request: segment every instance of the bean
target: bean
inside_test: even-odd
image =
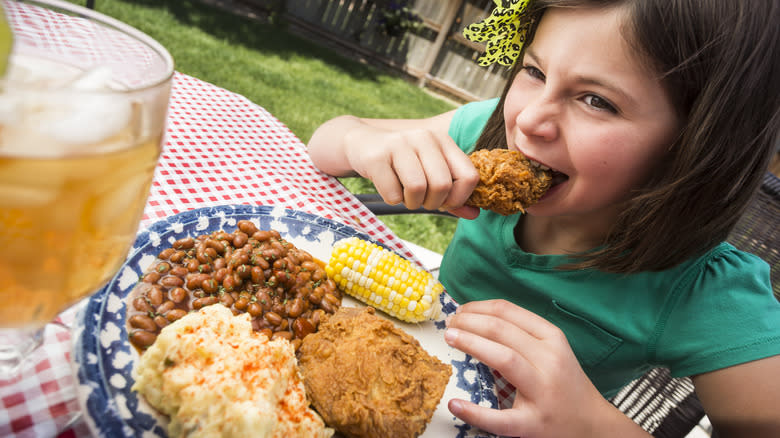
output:
[[[171,300],[175,303],[180,303],[184,301],[187,297],[187,292],[184,288],[180,287],[175,287],[169,291],[169,296]]]
[[[265,277],[262,268],[258,266],[255,266],[251,267],[250,275],[252,283],[257,284],[261,284],[265,281]],[[243,265],[246,266],[248,265]]]
[[[293,340],[293,335],[291,332],[287,331],[278,331],[273,333],[272,338],[273,339],[285,339],[289,341]]]
[[[157,334],[142,330],[135,330],[130,333],[129,336],[130,341],[138,348],[145,349],[152,345],[156,341]]]
[[[161,287],[156,285],[149,290],[147,295],[149,300],[150,304],[155,307],[159,306],[163,302],[165,293]]]
[[[257,317],[263,314],[263,309],[261,305],[256,302],[250,302],[247,307],[247,313],[248,313],[253,317]]]
[[[313,271],[317,270],[319,266],[315,263],[311,261],[304,261],[301,265],[302,268],[308,271]]]
[[[184,279],[189,272],[186,267],[180,266],[176,266],[169,271],[169,275],[173,275]]]
[[[318,267],[315,271],[312,272],[310,279],[314,282],[319,282],[326,278],[326,274],[324,270]]]
[[[202,282],[201,287],[206,293],[212,294],[218,291],[219,283],[213,278],[207,278]]]
[[[260,290],[255,294],[258,303],[266,310],[270,309],[272,304],[272,300],[268,292],[268,288],[264,288]]]
[[[320,309],[317,309],[312,312],[310,318],[309,316],[309,320],[315,328],[319,326],[319,325],[322,320],[323,315],[325,314],[324,310]]]
[[[215,271],[213,278],[219,283],[221,284],[224,280],[228,273],[228,269],[223,267]]]
[[[131,327],[144,330],[151,331],[156,331],[157,327],[153,319],[147,315],[141,314],[135,314],[129,318],[129,322]]]
[[[269,269],[270,265],[268,261],[261,252],[256,252],[251,256],[250,261],[251,259],[251,264],[259,267],[263,270]]]
[[[171,301],[167,301],[157,307],[156,312],[156,313],[164,315],[175,307],[175,303]]]
[[[280,325],[282,321],[282,317],[278,314],[272,311],[270,311],[265,313],[264,317],[270,324],[274,326],[278,326]]]
[[[190,249],[194,247],[194,240],[190,237],[186,237],[188,238],[183,238],[178,240],[173,243],[173,248],[181,250],[182,249]]]
[[[162,276],[158,273],[153,271],[146,274],[145,274],[143,278],[143,282],[149,283],[152,284],[156,283],[160,278]]]
[[[171,269],[171,265],[169,263],[165,262],[161,262],[155,266],[154,270],[161,275],[166,273]]]
[[[197,289],[201,287],[203,282],[210,277],[206,274],[197,273],[199,274],[189,274],[186,278],[186,287],[191,290]]]
[[[189,272],[199,272],[198,267],[200,266],[200,262],[196,259],[188,259],[185,263],[186,270]]]
[[[187,255],[185,251],[179,250],[180,251],[176,251],[173,255],[171,255],[169,259],[171,262],[178,263],[182,262],[182,260],[184,260],[186,256]]]
[[[234,253],[228,263],[228,267],[236,268],[241,265],[249,264],[249,255],[245,252],[242,251]]]
[[[258,230],[254,223],[248,220],[240,220],[237,224],[239,230],[249,236],[254,235]],[[235,245],[238,246],[240,245]]]
[[[323,298],[326,301],[330,304],[335,308],[337,308],[341,305],[341,300],[337,298],[332,294],[330,293],[326,293]]]
[[[264,334],[270,340],[273,335],[273,331],[269,328],[263,328],[257,331],[262,334]]]
[[[236,290],[238,285],[239,285],[234,275],[227,275],[224,279],[222,283],[222,284],[226,291],[231,291]]]
[[[218,255],[224,254],[229,246],[229,243],[233,241],[233,236],[227,235],[225,239],[219,240],[215,240],[211,239],[206,241],[207,247],[215,250]]]
[[[293,301],[288,301],[287,310],[286,312],[288,316],[292,318],[296,318],[300,316],[303,311],[303,301],[300,297],[296,297]]]
[[[296,352],[298,351],[302,343],[302,340],[298,338],[291,340],[291,343],[293,347]]]
[[[247,242],[249,238],[249,237],[246,233],[239,231],[234,234],[234,236],[232,242],[234,247],[239,248],[243,247]]]
[[[168,312],[165,316],[165,317],[169,322],[173,322],[183,317],[188,313],[186,310],[177,308],[178,309],[173,309]]]
[[[320,308],[324,310],[327,313],[331,314],[335,313],[335,308],[327,301],[323,299],[319,304]]]
[[[161,315],[156,315],[154,319],[155,325],[160,329],[161,329],[168,325],[168,320],[167,318]]]
[[[296,337],[302,339],[309,334],[315,331],[314,325],[308,319],[304,318],[298,318],[294,320],[292,325],[293,331]]]
[[[153,308],[145,298],[139,296],[133,300],[133,307],[137,310],[141,312],[148,313],[153,311]]]
[[[273,269],[279,271],[279,270],[283,271],[287,269],[290,261],[285,258],[280,258],[273,263]]]
[[[268,240],[272,237],[270,231],[261,230],[252,234],[252,237],[258,241],[263,242]]]
[[[215,259],[212,264],[215,271],[217,271],[227,266],[227,264],[224,258],[222,257],[218,257],[220,258]]]
[[[230,308],[233,304],[235,300],[234,299],[230,294],[226,293],[223,293],[219,298],[219,302],[226,307]]]
[[[321,287],[317,287],[309,294],[308,299],[311,303],[318,305],[320,304],[325,294],[325,289]]]
[[[175,253],[175,249],[171,248],[167,248],[163,250],[158,254],[158,258],[162,260],[166,260],[170,258],[171,255]]]
[[[160,284],[168,288],[180,287],[184,285],[184,281],[182,278],[175,276],[170,276],[170,275],[165,277],[160,280]]]
[[[246,310],[247,307],[249,303],[249,299],[242,297],[240,297],[235,301],[234,306],[237,309],[242,311]]]
[[[199,298],[193,301],[192,304],[193,309],[197,310],[203,307],[209,306],[217,303],[218,301],[217,297],[211,296],[207,296],[205,297]]]
[[[246,279],[251,277],[252,269],[253,268],[246,264],[241,264],[243,265],[238,266],[235,271],[238,276],[243,279]]]

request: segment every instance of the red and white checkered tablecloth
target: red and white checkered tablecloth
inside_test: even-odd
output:
[[[244,97],[187,75],[176,72],[169,109],[166,139],[141,224],[142,228],[170,215],[197,208],[229,204],[255,204],[281,206],[314,214],[352,226],[410,258],[415,257],[398,238],[335,179],[320,172],[313,166],[301,141],[283,124],[267,111]],[[31,437],[65,437],[90,436],[86,424],[76,416],[79,411],[70,364],[70,327],[76,312],[75,306],[62,313],[55,322],[47,326],[44,345],[35,351],[31,361],[16,379],[0,382],[0,436]]]

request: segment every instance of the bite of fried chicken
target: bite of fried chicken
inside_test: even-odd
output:
[[[479,172],[480,180],[466,204],[488,210],[494,211],[502,215],[509,215],[520,212],[524,212],[527,207],[538,201],[551,186],[552,178],[550,170],[533,164],[519,151],[503,149],[495,149],[489,150],[483,149],[474,152],[468,156]]]

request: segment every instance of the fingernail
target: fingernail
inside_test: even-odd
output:
[[[446,327],[449,327],[451,319],[454,316],[450,315],[446,317],[444,322]]]
[[[459,333],[459,329],[449,328],[445,330],[444,335],[445,342],[449,343],[447,344],[452,344],[457,338]]]
[[[448,406],[451,413],[457,416],[458,414],[462,412],[463,408],[463,405],[461,401],[457,399],[451,399]]]

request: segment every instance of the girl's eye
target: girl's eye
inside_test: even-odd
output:
[[[592,95],[586,95],[583,100],[588,105],[596,109],[613,113],[618,113],[617,109],[607,100],[599,96],[590,94]]]
[[[540,70],[535,67],[528,65],[527,65],[523,67],[523,69],[530,77],[544,81],[545,80],[545,76]]]

